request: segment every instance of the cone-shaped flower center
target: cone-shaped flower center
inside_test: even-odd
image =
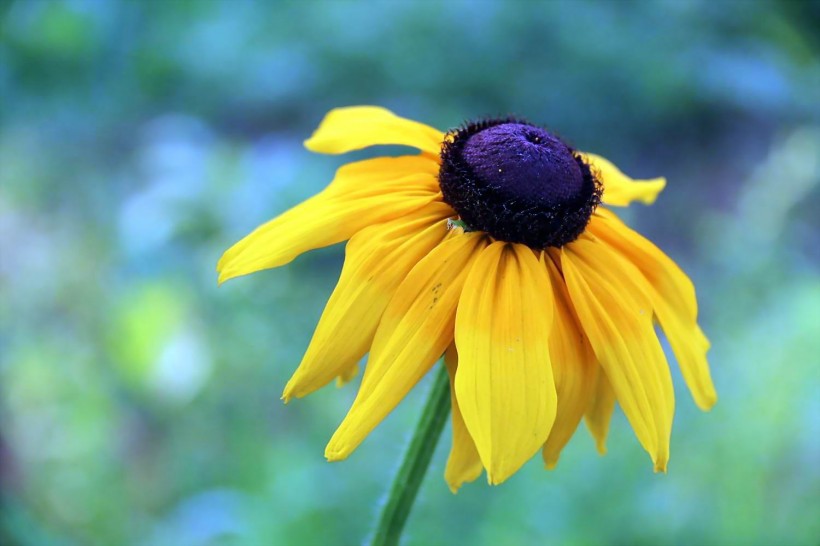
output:
[[[577,238],[584,229],[592,212],[600,200],[601,188],[580,156],[559,139],[542,128],[511,119],[471,123],[450,135],[442,150],[442,163],[439,179],[445,201],[452,206],[471,229],[485,231],[498,240],[525,244],[536,249],[563,245]]]

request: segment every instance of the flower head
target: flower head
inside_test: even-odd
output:
[[[218,264],[219,281],[286,264],[303,252],[348,240],[343,270],[303,359],[284,391],[283,398],[303,397],[335,379],[345,383],[356,374],[359,360],[369,354],[356,400],[326,448],[328,460],[344,460],[444,355],[451,381],[453,442],[444,478],[453,490],[486,470],[490,484],[505,481],[540,449],[547,467],[556,465],[561,451],[584,418],[602,454],[614,405],[618,401],[657,470],[666,470],[675,400],[669,368],[654,327],[656,322],[662,327],[697,405],[707,410],[717,401],[706,358],[709,343],[697,324],[697,306],[693,284],[669,257],[602,206],[625,206],[636,200],[650,205],[665,185],[665,179],[633,181],[604,158],[574,150],[550,132],[524,121],[510,118],[469,123],[447,134],[376,107],[353,107],[331,110],[305,146],[315,152],[337,154],[376,145],[403,145],[419,149],[419,154],[370,159],[343,165],[326,190],[258,228],[227,251]]]

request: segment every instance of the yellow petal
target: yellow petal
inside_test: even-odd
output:
[[[445,479],[452,493],[457,493],[458,489],[466,482],[470,482],[474,480],[481,474],[482,468],[481,460],[476,449],[475,444],[470,436],[462,417],[454,387],[458,358],[455,344],[451,344],[445,354],[445,363],[450,379],[451,400],[452,444],[445,471]]]
[[[697,303],[694,286],[685,273],[663,252],[651,242],[624,224],[610,211],[599,209],[590,222],[588,229],[638,268],[648,282],[655,314],[668,339],[684,378],[697,405],[704,410],[710,409],[716,402],[717,396],[711,377],[706,354],[710,344],[697,324]]]
[[[338,168],[332,181],[322,193],[329,195],[340,195],[353,193],[359,191],[369,192],[374,190],[382,192],[394,185],[396,181],[402,182],[406,177],[417,175],[430,175],[420,177],[429,184],[433,182],[436,187],[439,164],[422,155],[406,155],[395,157],[378,157],[345,164]]]
[[[662,177],[644,180],[632,179],[619,170],[613,163],[598,155],[587,153],[581,153],[583,160],[592,167],[593,171],[598,177],[604,188],[602,199],[603,203],[612,206],[628,206],[631,202],[636,200],[648,205],[654,203],[658,195],[664,188],[666,184],[666,179]]]
[[[387,305],[377,329],[360,388],[352,407],[328,444],[325,454],[330,461],[345,459],[403,398],[409,391],[431,368],[452,341],[456,306],[466,275],[480,248],[486,244],[483,233],[466,233],[456,230],[412,269]]]
[[[292,397],[302,397],[325,385],[335,377],[344,375],[368,352],[381,316],[399,284],[404,280],[410,270],[436,246],[440,243],[447,233],[446,218],[454,214],[451,208],[443,202],[434,202],[403,217],[386,223],[368,227],[353,236],[347,246],[344,266],[338,283],[327,304],[308,348],[299,367],[285,388],[283,398],[287,401]]]
[[[549,340],[549,347],[557,395],[557,411],[554,424],[542,452],[543,458],[548,469],[554,468],[558,461],[561,451],[575,432],[590,403],[596,383],[596,377],[599,367],[593,351],[576,317],[563,277],[554,262],[548,256],[544,261],[542,253],[542,259],[549,274],[553,293],[545,299],[545,305],[554,304],[554,318]]]
[[[376,145],[401,145],[414,147],[438,156],[444,137],[444,133],[424,124],[397,116],[385,108],[370,106],[355,106],[334,109],[327,114],[311,137],[304,143],[307,149],[318,153],[339,154]]]
[[[516,471],[541,448],[551,429],[556,414],[556,394],[547,342],[553,317],[552,305],[543,303],[550,293],[550,282],[545,269],[528,246],[496,242],[487,247],[481,254],[468,275],[458,307],[455,336],[460,360],[455,382],[456,394],[465,423],[475,443],[491,484],[501,483]]]
[[[654,460],[656,470],[665,470],[669,455],[669,441],[674,410],[674,396],[671,377],[662,349],[653,329],[651,302],[641,275],[636,268],[604,244],[585,233],[575,241],[562,248],[562,262],[564,274],[573,305],[598,359],[613,387],[617,397],[640,442]]]
[[[606,442],[610,425],[616,402],[615,393],[603,370],[599,370],[591,403],[586,412],[585,417],[585,421],[588,428],[596,443],[596,447],[600,455],[606,454]]]
[[[286,264],[303,252],[344,241],[368,225],[384,222],[404,215],[440,198],[436,176],[420,169],[427,169],[432,162],[416,155],[397,158],[380,158],[347,165],[339,169],[334,180],[327,189],[259,227],[225,252],[217,266],[220,283],[231,278]]]

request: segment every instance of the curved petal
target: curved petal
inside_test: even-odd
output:
[[[330,154],[340,154],[376,145],[402,145],[414,147],[437,156],[440,152],[441,146],[444,139],[444,133],[424,124],[397,116],[385,108],[370,106],[354,106],[331,110],[324,118],[312,136],[304,142],[306,148],[314,152]]]
[[[669,457],[669,441],[674,410],[674,395],[671,377],[665,357],[653,327],[651,302],[639,272],[629,262],[586,233],[561,249],[563,270],[573,305],[598,359],[613,387],[617,397],[639,440],[654,461],[656,471],[664,471]]]
[[[697,405],[704,410],[710,409],[716,402],[717,396],[711,377],[706,354],[710,344],[697,324],[697,303],[694,286],[686,274],[663,252],[651,242],[621,222],[614,213],[600,209],[590,220],[589,230],[636,266],[647,280],[656,316],[671,346],[684,378]]]
[[[606,442],[613,412],[615,407],[616,400],[615,393],[603,370],[600,370],[597,375],[597,379],[591,403],[586,412],[585,416],[585,420],[587,427],[596,443],[596,447],[600,455],[605,455],[607,451],[606,446]]]
[[[456,306],[468,271],[480,248],[486,244],[483,233],[465,233],[457,229],[414,267],[399,286],[384,312],[376,332],[361,386],[352,407],[326,447],[325,457],[332,461],[346,458],[403,398],[409,391],[431,368],[452,341]]]
[[[381,317],[396,289],[413,267],[441,242],[447,233],[446,218],[454,214],[451,208],[443,202],[434,202],[403,217],[386,223],[368,227],[353,236],[347,246],[345,262],[338,283],[327,304],[308,348],[299,367],[285,388],[283,398],[286,402],[292,397],[302,397],[325,385],[337,376],[344,376],[368,352]]]
[[[612,206],[628,206],[631,202],[636,200],[648,205],[654,203],[658,195],[664,188],[666,184],[666,179],[662,177],[643,180],[630,178],[622,172],[612,163],[603,157],[589,153],[581,153],[583,160],[590,165],[603,185],[602,203]]]
[[[217,265],[220,284],[231,278],[286,264],[306,251],[331,245],[346,240],[363,228],[402,216],[440,198],[436,176],[416,169],[431,162],[412,156],[397,158],[380,158],[351,164],[339,169],[334,180],[327,189],[259,227],[225,252]]]
[[[574,434],[590,403],[594,390],[599,366],[588,340],[576,316],[563,278],[555,263],[549,258],[545,258],[544,265],[548,271],[552,287],[551,302],[554,306],[554,318],[549,340],[549,347],[557,395],[557,411],[554,424],[541,453],[548,469],[552,469],[556,466],[562,450]]]
[[[455,389],[455,377],[458,364],[458,357],[455,344],[451,344],[445,353],[445,363],[450,378],[452,434],[452,444],[445,471],[445,479],[450,489],[454,494],[466,482],[474,481],[480,475],[483,468],[475,444],[470,436],[463,419],[457,400]]]
[[[550,432],[556,413],[556,394],[547,342],[553,318],[552,305],[540,304],[550,292],[550,282],[545,269],[530,249],[523,245],[496,242],[487,247],[478,258],[468,276],[458,306],[455,335],[459,356],[459,363],[455,383],[456,394],[465,423],[475,443],[491,484],[501,483],[515,472],[541,448]]]

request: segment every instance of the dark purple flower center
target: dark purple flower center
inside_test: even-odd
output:
[[[439,178],[444,200],[451,205],[471,229],[485,231],[498,240],[525,244],[535,249],[561,246],[577,238],[585,228],[591,214],[600,201],[601,187],[579,155],[559,139],[542,128],[513,119],[501,119],[469,123],[461,129],[451,132],[442,149],[442,163]]]

